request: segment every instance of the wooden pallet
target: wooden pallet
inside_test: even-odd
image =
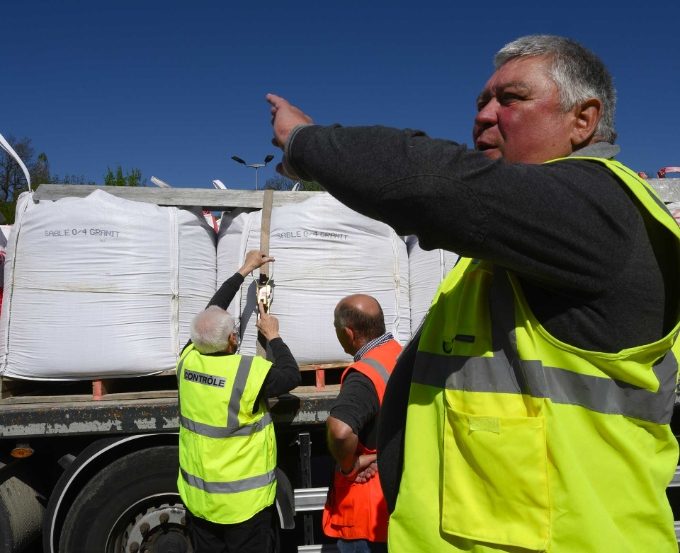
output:
[[[147,376],[61,382],[57,381],[34,381],[5,378],[0,379],[0,405],[36,403],[47,403],[97,401],[118,401],[138,399],[176,398],[178,393],[177,388],[176,373],[174,369]],[[340,376],[349,363],[343,362],[301,366],[302,385],[290,392],[294,395],[316,393],[338,393]]]

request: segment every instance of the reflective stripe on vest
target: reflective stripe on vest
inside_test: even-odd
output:
[[[180,422],[184,428],[194,433],[213,438],[226,438],[234,436],[248,436],[259,431],[272,422],[270,413],[266,412],[260,420],[253,424],[240,425],[238,419],[241,398],[248,378],[248,372],[254,357],[242,356],[238,368],[229,403],[227,421],[226,426],[222,427],[214,426],[194,421],[180,413]],[[184,358],[182,358],[178,366],[178,375],[182,373]]]
[[[207,482],[195,476],[188,473],[184,470],[180,469],[182,476],[189,485],[209,493],[220,494],[232,494],[252,490],[266,486],[276,481],[276,469],[272,470],[268,473],[230,482]]]
[[[235,524],[249,519],[274,501],[276,490],[276,445],[272,420],[265,403],[259,395],[271,363],[262,358],[233,355],[202,355],[191,345],[178,362],[177,368],[179,388],[180,426],[180,468],[177,484],[183,502],[195,516],[220,524]],[[253,413],[259,399],[257,412]]]
[[[452,390],[517,394],[526,394],[536,398],[550,398],[553,403],[577,405],[601,413],[623,415],[660,424],[670,423],[674,405],[676,380],[679,366],[674,353],[669,350],[654,366],[654,373],[659,381],[659,392],[654,392],[614,379],[592,376],[544,365],[540,360],[521,360],[515,355],[516,348],[512,289],[506,271],[496,267],[489,296],[494,357],[474,357],[441,355],[427,352],[419,352],[416,358],[412,382]],[[445,351],[449,348],[445,341],[441,347]]]
[[[390,374],[384,366],[380,362],[375,359],[371,358],[363,358],[359,361],[372,367],[380,375],[386,386],[389,379]]]
[[[397,503],[389,525],[390,552],[493,553],[521,551],[654,553],[678,551],[672,513],[665,492],[677,466],[678,444],[669,424],[674,406],[678,369],[680,320],[661,340],[613,353],[591,352],[567,344],[550,335],[532,313],[517,275],[484,261],[462,259],[440,286],[424,324],[418,344],[405,427],[403,468]],[[680,267],[680,230],[653,190],[628,169],[613,161],[589,159],[606,165],[631,193],[646,225],[653,225],[652,239],[664,233],[654,251]]]

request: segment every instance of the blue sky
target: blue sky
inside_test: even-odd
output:
[[[535,33],[561,34],[580,41],[600,55],[613,74],[618,91],[617,129],[622,152],[618,159],[635,169],[649,171],[680,163],[680,43],[677,39],[680,2],[657,3],[581,2],[550,6],[545,2],[424,2],[278,2],[163,2],[139,1],[133,2],[4,2],[1,13],[0,133],[32,138],[36,152],[47,153],[53,174],[75,173],[102,184],[107,166],[139,167],[147,180],[154,175],[178,187],[210,187],[216,177],[230,188],[254,188],[254,172],[229,159],[235,154],[252,164],[279,152],[272,147],[266,92],[273,92],[287,98],[321,124],[367,125],[375,124],[422,129],[432,136],[469,143],[477,93],[493,71],[492,56],[502,45],[520,36]],[[260,184],[274,174],[275,162],[260,171]]]

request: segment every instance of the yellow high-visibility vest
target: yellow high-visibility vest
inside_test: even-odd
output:
[[[403,472],[396,507],[389,524],[389,550],[394,553],[436,552],[513,553],[544,551],[555,553],[678,553],[673,516],[665,493],[678,461],[678,444],[670,428],[677,382],[680,324],[657,342],[612,353],[586,351],[557,340],[534,317],[515,274],[481,260],[462,259],[440,286],[424,324],[418,348],[408,404]],[[605,164],[630,190],[639,210],[648,212],[665,230],[671,246],[663,254],[680,260],[680,228],[650,186],[618,162],[596,158],[584,158]]]
[[[245,521],[274,502],[276,491],[276,445],[273,424],[264,398],[255,414],[253,410],[271,363],[260,357],[222,354],[201,355],[191,344],[183,354],[177,365],[180,411],[180,472],[177,485],[184,505],[196,516],[220,524],[231,524]]]

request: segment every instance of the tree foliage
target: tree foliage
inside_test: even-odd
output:
[[[107,168],[107,172],[104,176],[104,182],[106,186],[129,186],[133,187],[142,186],[146,186],[146,179],[142,180],[142,174],[140,169],[133,167],[123,175],[123,170],[119,162],[114,173],[109,166]]]
[[[94,181],[86,179],[84,175],[79,175],[66,173],[62,176],[51,173],[49,160],[44,151],[36,156],[31,139],[27,137],[19,139],[12,135],[7,135],[6,139],[27,167],[31,178],[32,189],[35,190],[39,185],[48,183],[59,184],[95,185]],[[28,184],[22,169],[16,161],[6,152],[0,148],[0,211],[9,225],[14,223],[16,201],[21,193],[28,190]],[[122,166],[118,163],[114,172],[109,166],[103,180],[107,186],[146,186],[146,179],[142,179],[141,170],[133,167],[128,171],[123,172]]]
[[[4,149],[0,149],[0,201],[11,201],[16,199],[21,192],[28,189],[28,185],[23,171],[17,162]],[[31,144],[31,139],[25,137],[20,140],[16,139],[13,135],[9,135],[5,138],[22,160],[33,177],[36,163],[34,158],[35,152]]]
[[[265,183],[264,188],[280,191],[290,191],[299,182],[301,186],[297,189],[303,191],[326,191],[319,183],[304,181],[295,181],[281,175],[277,175],[266,180]]]
[[[83,185],[96,185],[96,182],[91,180],[86,179],[83,174],[79,175],[65,173],[62,178],[59,174],[55,174],[51,176],[49,183],[54,184],[60,184]]]

